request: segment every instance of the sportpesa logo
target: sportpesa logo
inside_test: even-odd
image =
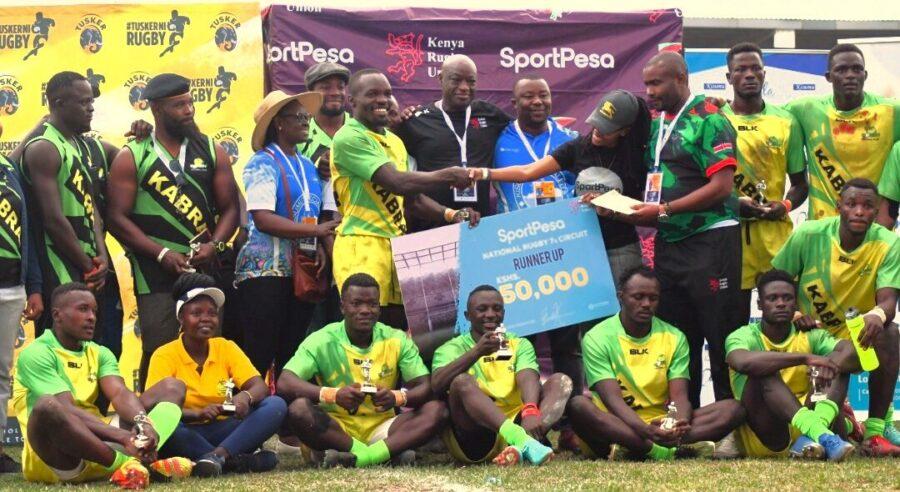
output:
[[[528,53],[522,52],[516,53],[513,47],[502,47],[499,53],[501,58],[500,65],[505,68],[512,68],[517,75],[521,70],[551,68],[565,69],[570,67],[595,69],[599,68],[610,69],[615,68],[615,57],[610,53],[585,53],[577,52],[571,47],[553,47],[551,51],[546,53]]]
[[[75,27],[76,31],[80,31],[79,40],[80,46],[86,53],[93,54],[99,52],[103,46],[103,37],[102,33],[107,27],[102,18],[94,14],[87,14],[81,18]]]
[[[237,130],[231,127],[222,127],[213,136],[214,142],[222,146],[229,156],[230,161],[233,166],[236,163],[240,157],[239,152],[240,147],[243,141],[243,138]]]
[[[130,105],[136,110],[142,111],[147,109],[148,103],[144,96],[144,90],[151,77],[147,72],[133,72],[128,78],[124,85],[128,92],[128,97]]]
[[[0,76],[0,116],[7,115],[11,115],[17,112],[20,104],[19,100],[19,96],[23,89],[22,84],[14,77],[10,75]]]
[[[236,47],[238,43],[237,30],[241,25],[236,16],[228,12],[221,12],[215,17],[209,27],[214,30],[214,39],[215,43],[220,50],[227,52],[233,51]]]

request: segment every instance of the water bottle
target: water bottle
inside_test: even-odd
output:
[[[855,307],[850,307],[845,314],[845,322],[851,337],[851,340],[856,350],[862,370],[870,372],[878,368],[879,362],[875,351],[873,347],[863,349],[860,345],[858,339],[865,324],[864,318]]]

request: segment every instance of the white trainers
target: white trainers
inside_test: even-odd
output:
[[[735,433],[731,432],[715,444],[715,450],[713,454],[713,459],[735,459],[740,457],[740,452],[737,446]]]

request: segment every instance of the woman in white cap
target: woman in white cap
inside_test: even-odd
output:
[[[174,285],[172,294],[176,304],[176,315],[181,327],[181,337],[158,348],[151,357],[147,379],[148,387],[167,377],[174,377],[185,383],[186,389],[182,420],[170,438],[160,450],[161,456],[184,456],[196,462],[192,475],[203,477],[217,476],[224,472],[259,472],[271,470],[277,465],[277,456],[271,451],[259,450],[260,446],[279,429],[288,409],[284,400],[277,396],[270,396],[267,385],[247,357],[235,343],[219,336],[219,312],[225,301],[224,293],[216,287],[212,277],[197,272],[179,276]]]
[[[267,95],[254,113],[255,126],[251,143],[255,153],[245,167],[243,173],[249,217],[247,242],[238,254],[235,278],[240,302],[239,320],[243,330],[243,348],[258,371],[264,375],[274,363],[274,381],[305,337],[315,305],[296,299],[293,286],[292,257],[296,253],[315,259],[320,276],[326,269],[328,257],[318,238],[333,235],[338,221],[320,222],[322,187],[315,165],[296,150],[298,144],[307,140],[311,115],[317,112],[322,103],[322,95],[313,91],[292,96],[277,90]]]

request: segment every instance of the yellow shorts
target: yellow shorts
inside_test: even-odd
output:
[[[792,222],[788,219],[777,221],[758,220],[754,221],[746,221],[741,223],[742,246],[742,273],[741,288],[747,290],[754,288],[758,276],[772,268],[771,261],[790,235],[793,229]]]
[[[399,415],[395,415],[378,424],[373,428],[369,428],[368,435],[362,437],[356,434],[346,426],[344,422],[338,419],[334,419],[344,431],[353,438],[361,441],[367,444],[373,444],[387,438],[389,433],[390,428]],[[300,448],[302,458],[305,463],[313,463],[311,456],[312,450],[302,442]]]
[[[62,482],[69,483],[79,483],[105,480],[112,474],[98,463],[82,460],[76,469],[72,471],[72,476],[60,477],[56,470],[44,463],[30,445],[26,439],[22,454],[23,475],[26,481],[53,484]]]
[[[449,426],[443,430],[441,437],[452,457],[458,461],[465,464],[475,464],[487,462],[496,457],[501,451],[507,447],[506,441],[497,433],[494,444],[490,450],[483,457],[477,458],[472,458],[466,455],[459,444],[451,428]]]
[[[736,443],[742,455],[749,458],[764,458],[771,457],[776,458],[787,457],[791,445],[802,433],[793,426],[789,426],[790,431],[790,440],[788,445],[784,449],[775,451],[770,449],[764,445],[753,431],[748,424],[744,424],[736,429]]]
[[[345,280],[354,273],[366,273],[372,276],[378,282],[380,291],[380,305],[385,306],[391,304],[402,304],[402,299],[400,286],[393,260],[392,252],[389,238],[357,235],[347,236],[338,234],[335,240],[333,250],[333,274],[339,291]]]
[[[657,407],[641,409],[637,411],[638,415],[645,423],[649,423],[655,419],[665,417],[666,411]],[[576,435],[576,439],[581,455],[586,458],[593,459],[598,458],[596,452],[581,437]],[[592,392],[591,395],[593,403],[603,412],[608,413],[608,412],[597,394]]]

